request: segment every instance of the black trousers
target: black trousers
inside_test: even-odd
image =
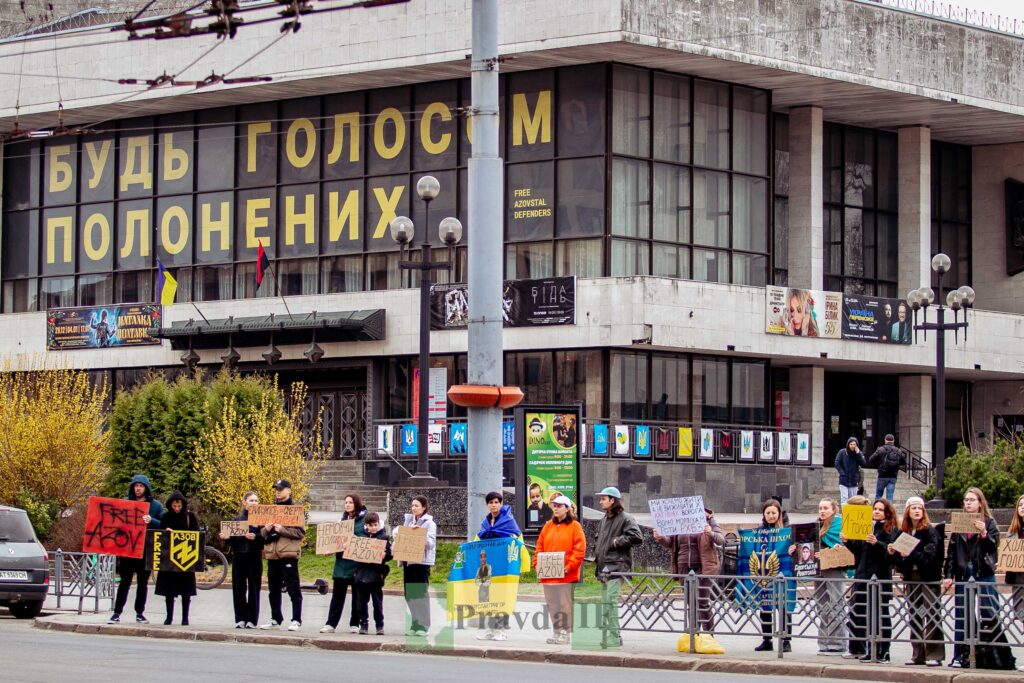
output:
[[[364,630],[368,630],[369,618],[369,604],[372,599],[374,623],[377,630],[382,630],[384,626],[383,603],[383,584],[354,584],[354,597],[353,612],[354,618],[358,620],[358,626]]]
[[[127,601],[128,594],[131,588],[133,577],[137,578],[137,585],[134,608],[137,615],[144,615],[148,594],[148,584],[151,572],[144,569],[144,563],[142,559],[126,558],[120,558],[118,564],[118,574],[120,578],[115,600],[114,613],[120,615]]]
[[[259,595],[261,588],[263,566],[261,553],[238,553],[234,555],[232,566],[232,588],[235,622],[247,622],[258,625],[259,613]]]
[[[351,589],[352,595],[352,604],[349,623],[350,626],[359,626],[356,609],[356,592],[353,578],[333,578],[332,595],[330,602],[326,624],[337,629],[345,605],[347,592]]]
[[[282,624],[284,620],[281,607],[282,599],[282,588],[288,593],[292,607],[292,621],[302,622],[302,602],[297,559],[283,559],[281,560],[268,560],[268,599],[273,620]]]

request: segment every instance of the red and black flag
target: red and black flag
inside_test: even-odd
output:
[[[265,271],[270,265],[269,260],[262,244],[262,242],[259,242],[257,255],[256,272],[256,288],[259,288],[264,278]]]

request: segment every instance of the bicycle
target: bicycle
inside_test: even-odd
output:
[[[228,561],[225,555],[217,549],[207,545],[204,550],[205,570],[201,572],[196,572],[196,587],[201,590],[210,590],[218,587],[225,581],[228,570]]]

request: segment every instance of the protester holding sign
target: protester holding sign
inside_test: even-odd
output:
[[[868,592],[867,581],[874,578],[891,583],[892,569],[895,559],[888,551],[888,547],[900,534],[896,510],[887,499],[878,499],[873,503],[872,510],[873,529],[863,541],[848,539],[841,533],[841,539],[856,558],[853,591],[850,606],[851,656],[865,662],[876,659],[881,662],[888,662],[892,623],[889,606],[892,596],[892,583],[883,584],[880,593],[880,620],[882,641],[876,643],[876,653],[869,652],[866,642]]]
[[[148,586],[150,571],[146,569],[143,559],[120,557],[118,561],[118,572],[120,580],[116,595],[113,614],[107,622],[111,624],[118,623],[132,585],[133,576],[137,581],[136,595],[134,605],[137,623],[145,624],[149,623],[144,614],[148,593]],[[139,474],[134,476],[130,484],[126,500],[143,501],[149,503],[149,513],[143,516],[143,520],[150,529],[160,528],[163,514],[163,506],[153,498],[150,481],[146,475]]]
[[[261,529],[261,535],[264,540],[263,558],[267,560],[268,600],[271,611],[271,621],[259,627],[265,630],[278,628],[283,624],[282,599],[282,587],[288,592],[292,607],[292,618],[288,631],[296,631],[301,628],[302,600],[298,568],[298,560],[301,554],[301,547],[305,532],[304,526],[284,526],[278,523],[268,522]],[[294,506],[291,494],[291,483],[287,480],[282,479],[274,482],[275,504],[281,506]]]
[[[598,493],[599,504],[605,515],[600,521],[595,551],[596,573],[598,579],[602,584],[602,608],[601,621],[602,635],[601,648],[606,649],[621,646],[622,641],[619,631],[618,598],[622,580],[610,574],[630,572],[632,568],[632,547],[643,543],[643,535],[635,519],[624,511],[621,501],[622,495],[616,487],[608,486]]]
[[[759,530],[781,529],[785,528],[781,503],[773,497],[762,504],[762,521]],[[763,639],[761,644],[755,647],[755,651],[770,651],[774,649],[771,635],[773,631],[773,616],[775,612],[765,600],[766,596],[762,595],[761,604],[761,622]],[[791,640],[788,636],[791,632],[791,624],[789,618],[788,604],[787,609],[782,611],[780,629],[787,636],[783,639],[782,652],[791,652]],[[788,548],[788,573],[784,568],[778,552],[772,554],[778,561],[776,573],[792,576],[792,560],[791,555],[796,546],[790,544]],[[761,570],[760,576],[771,576],[773,568],[770,561]],[[786,601],[789,603],[788,588]],[[751,575],[756,575],[752,568]],[[795,584],[792,591],[795,593]]]
[[[403,526],[425,528],[427,532],[427,542],[424,549],[423,559],[420,563],[402,562],[404,568],[403,577],[405,599],[410,613],[411,623],[406,635],[421,637],[425,637],[430,627],[429,586],[430,571],[435,561],[437,528],[433,518],[429,513],[429,502],[425,496],[415,496],[410,503],[410,512],[404,515]],[[397,535],[397,527],[392,535]]]
[[[840,655],[844,652],[847,633],[846,624],[845,604],[843,599],[844,585],[839,581],[846,578],[846,569],[831,568],[819,570],[820,577],[828,580],[816,584],[814,593],[815,603],[818,608],[819,624],[818,653],[824,655]],[[828,499],[821,499],[818,506],[818,534],[821,549],[841,547],[840,532],[843,520],[838,513],[836,502]],[[817,551],[814,557],[820,561],[821,552]]]
[[[190,598],[196,595],[196,580],[194,571],[185,572],[161,570],[157,576],[155,594],[165,597],[166,607],[166,616],[163,625],[170,625],[173,621],[175,597],[180,596],[182,604],[181,625],[189,625]],[[166,529],[192,531],[199,531],[199,525],[195,513],[188,510],[187,500],[180,492],[176,491],[166,500],[166,509],[162,518],[162,526]]]
[[[724,534],[711,509],[704,507],[705,525],[700,533],[673,536],[669,537],[661,536],[656,530],[653,532],[654,540],[663,547],[669,549],[671,574],[681,577],[692,572],[698,576],[697,584],[698,588],[697,611],[698,628],[710,634],[714,628],[714,619],[711,608],[712,600],[711,592],[713,579],[705,577],[715,576],[721,572],[721,557],[718,550],[725,545],[726,540]]]
[[[385,555],[380,563],[359,562],[355,564],[354,576],[353,611],[358,622],[359,633],[365,636],[368,632],[369,620],[369,605],[372,599],[374,623],[377,635],[384,635],[383,592],[383,586],[390,569],[387,563],[391,558],[391,545],[387,538],[387,533],[377,513],[372,512],[364,514],[362,536],[385,542]]]
[[[563,495],[551,501],[552,517],[543,527],[538,537],[532,566],[537,567],[538,557],[541,553],[564,553],[564,575],[560,578],[540,578],[548,611],[551,616],[554,634],[546,643],[559,645],[568,644],[572,628],[574,584],[579,582],[586,549],[586,541],[584,531],[571,509],[573,504],[569,498]]]
[[[998,595],[994,587],[999,543],[999,529],[991,514],[984,493],[974,486],[966,490],[963,500],[963,509],[966,513],[982,515],[974,524],[977,533],[954,533],[950,535],[944,566],[943,590],[948,590],[956,581],[955,594],[955,641],[962,642],[965,636],[964,626],[966,605],[964,583],[973,578],[978,585],[978,600],[979,622],[983,630],[992,630],[998,609]],[[968,648],[958,645],[954,648],[953,659],[948,666],[963,668],[968,666]]]
[[[898,566],[905,582],[904,590],[910,611],[909,623],[912,643],[912,656],[907,665],[940,666],[945,655],[939,605],[941,593],[939,582],[942,576],[942,565],[944,546],[943,539],[939,532],[930,522],[922,498],[914,496],[907,499],[901,526],[901,532],[919,541],[911,552],[898,552],[893,545],[889,545],[889,553],[898,556]]]
[[[1024,572],[1006,571],[1005,576],[1005,582],[1015,586],[1012,590],[1012,605],[1014,613],[1019,620],[1024,620]],[[1010,539],[1024,539],[1024,494],[1017,499],[1014,508],[1014,513],[1009,526],[1008,535]]]
[[[474,540],[482,540],[500,538],[517,538],[522,540],[522,533],[512,514],[511,506],[503,504],[503,494],[497,490],[488,493],[485,498],[488,511]],[[477,636],[477,640],[491,640],[502,641],[507,640],[506,629],[508,622],[495,616],[484,616],[480,618],[486,621],[486,630]],[[524,568],[529,565],[523,563]]]
[[[346,601],[346,594],[351,590],[353,600],[350,609],[350,632],[355,633],[359,631],[359,621],[355,601],[355,562],[345,558],[344,552],[336,552],[334,565],[332,595],[325,625],[320,629],[320,633],[334,633],[339,623]],[[348,494],[344,500],[344,511],[340,521],[353,520],[353,536],[364,536],[366,508],[357,494]]]
[[[259,527],[248,525],[243,536],[230,536],[224,533],[219,534],[222,540],[228,541],[232,551],[232,588],[235,624],[235,629],[255,628],[259,617],[259,595],[262,584],[263,567],[262,552],[263,539]],[[250,509],[259,503],[258,493],[252,491],[244,493],[242,511],[232,521],[247,522]]]

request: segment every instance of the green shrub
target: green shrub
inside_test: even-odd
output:
[[[960,505],[968,487],[977,487],[983,491],[991,507],[1011,507],[1024,491],[1024,445],[1019,441],[1001,441],[996,442],[991,451],[972,453],[964,444],[960,444],[955,455],[946,460],[943,491],[944,498],[953,506]]]
[[[16,495],[15,505],[25,510],[38,538],[42,543],[48,540],[54,525],[61,511],[60,506],[56,501],[44,501],[23,486]]]

